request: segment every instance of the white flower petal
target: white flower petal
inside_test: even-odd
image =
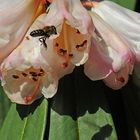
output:
[[[41,91],[45,98],[50,98],[54,96],[56,94],[58,86],[58,80],[55,76],[55,78],[50,75],[47,75],[47,78],[44,77],[43,80],[43,86]]]
[[[41,15],[32,25],[29,29],[25,36],[23,40],[17,48],[5,59],[1,65],[1,70],[2,78],[1,78],[4,89],[9,98],[14,102],[21,104],[29,104],[33,102],[37,98],[41,97],[40,91],[42,91],[43,85],[45,85],[47,92],[47,93],[52,91],[53,94],[57,91],[57,87],[55,91],[55,92],[51,85],[53,85],[52,83],[52,79],[56,80],[57,79],[58,80],[57,76],[57,72],[58,68],[56,69],[52,69],[51,64],[50,66],[48,61],[47,63],[47,58],[45,61],[41,53],[43,51],[41,50],[46,51],[46,49],[42,43],[41,41],[40,43],[39,37],[34,37],[30,35],[31,31],[33,31],[37,29],[40,29],[45,26],[41,23],[42,17],[45,15]],[[46,95],[47,96],[45,92],[42,93]],[[44,76],[46,80],[44,81]],[[47,81],[47,83],[42,83]]]
[[[3,64],[2,75],[2,85],[5,92],[11,101],[20,104],[30,104],[35,100],[41,97],[40,89],[37,84],[41,84],[37,82],[30,76],[32,75],[29,75],[29,71],[31,71],[34,69],[30,69],[25,71],[19,71],[14,69],[6,70],[5,71],[4,66]],[[27,98],[31,98],[31,100],[27,101]],[[37,91],[34,91],[35,90]]]
[[[46,25],[55,25],[56,27],[60,26],[60,30],[59,28],[58,33],[61,29],[64,19],[66,19],[69,24],[73,27],[78,29],[81,33],[86,34],[93,31],[93,24],[89,15],[87,11],[82,5],[80,1],[81,0],[54,0],[50,7],[50,9],[45,21]]]
[[[54,73],[60,78],[67,74],[72,72],[74,68],[74,64],[73,66],[69,61],[67,57],[63,56],[59,56],[57,52],[58,51],[54,49],[56,48],[54,41],[53,43],[53,40],[46,39],[47,48],[48,49],[44,48],[41,50],[41,54],[45,62],[49,64],[48,65],[51,67],[51,71],[53,71],[53,73]],[[42,67],[45,69],[45,66]]]
[[[120,6],[110,1],[103,1],[98,4],[97,7],[93,8],[92,10],[98,14],[99,14],[101,18],[113,28],[119,34],[123,37],[130,43],[129,47],[133,50],[135,51],[136,55],[136,60],[139,61],[140,61],[140,28],[140,14]]]
[[[15,0],[11,2],[10,0],[3,1],[1,0],[0,9],[0,47],[0,63],[2,62],[4,58],[10,54],[13,49],[15,49],[23,37],[23,36],[27,30],[31,23],[34,18],[36,12],[39,5],[40,0]]]

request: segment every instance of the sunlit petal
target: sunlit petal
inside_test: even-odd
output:
[[[19,43],[23,37],[23,36],[27,30],[28,26],[29,27],[35,16],[38,8],[40,3],[40,0],[13,0],[11,4],[11,2],[10,0],[6,0],[6,1],[1,0],[0,3],[0,24],[0,63],[2,62],[5,57],[9,55],[14,48],[16,48]],[[41,9],[40,10],[41,12]],[[39,14],[39,11],[38,12]]]
[[[28,31],[25,36],[23,40],[17,48],[5,59],[1,65],[1,71],[2,75],[1,82],[2,80],[2,85],[6,93],[11,100],[12,101],[21,104],[29,104],[31,103],[38,98],[41,97],[41,92],[46,93],[44,94],[49,94],[49,98],[50,97],[52,92],[53,96],[56,92],[57,90],[57,83],[56,86],[56,91],[52,90],[51,92],[50,94],[50,89],[51,85],[54,85],[53,82],[58,80],[56,71],[58,70],[56,69],[53,70],[47,61],[45,61],[41,54],[41,49],[44,49],[44,47],[38,38],[33,38],[35,37],[30,36],[30,32],[34,29],[37,28],[41,28],[39,27],[43,24],[40,24],[40,20],[40,16],[33,24]],[[42,89],[47,88],[47,93]]]
[[[43,81],[43,87],[41,91],[45,98],[50,98],[54,96],[57,91],[58,85],[58,80],[59,80],[56,76],[55,78],[48,74],[47,77],[44,77],[42,83]]]
[[[19,71],[14,69],[6,70],[3,69],[2,72],[2,85],[4,89],[5,92],[12,102],[15,102],[21,104],[29,104],[31,103],[38,98],[42,96],[40,91],[39,84],[42,84],[37,82],[36,82],[31,75],[30,72],[34,71],[34,69],[32,68],[29,69],[24,71]],[[27,100],[28,96],[30,99],[30,97],[33,98],[29,101]]]
[[[94,11],[101,16],[102,19],[107,23],[117,32],[123,37],[130,43],[130,48],[134,50],[136,54],[136,61],[140,61],[140,28],[139,29],[140,23],[140,14],[120,6],[110,1],[102,1],[104,2],[100,2],[96,7],[92,9]]]

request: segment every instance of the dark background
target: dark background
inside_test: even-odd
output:
[[[137,12],[140,12],[140,0],[137,0],[136,9]]]

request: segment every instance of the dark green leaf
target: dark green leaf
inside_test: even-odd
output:
[[[136,0],[110,0],[113,1],[123,6],[132,10],[136,9],[135,8]]]
[[[1,128],[4,120],[7,114],[7,113],[9,110],[11,104],[8,98],[3,91],[2,87],[0,85],[0,128]]]
[[[46,120],[47,114],[48,104],[47,100],[38,100],[36,102],[29,106],[25,106],[21,105],[12,104],[7,116],[5,120],[2,128],[0,132],[0,138],[3,140],[39,140],[43,140],[45,128],[46,126]],[[42,103],[40,102],[42,101]]]

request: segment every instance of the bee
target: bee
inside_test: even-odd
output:
[[[42,29],[33,30],[30,34],[32,37],[37,37],[41,36],[39,39],[39,41],[43,44],[45,48],[47,48],[47,44],[45,42],[46,38],[48,38],[52,35],[56,35],[57,33],[56,27],[54,26],[46,26]]]

